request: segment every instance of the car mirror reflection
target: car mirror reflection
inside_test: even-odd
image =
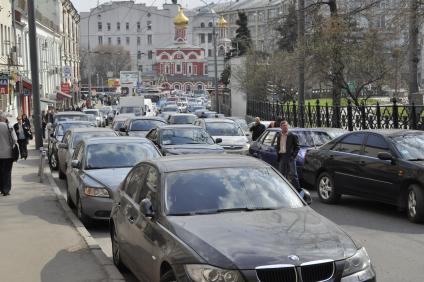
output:
[[[141,207],[141,213],[146,217],[153,218],[155,214],[154,212],[152,203],[151,203],[150,199],[146,198],[141,201],[140,209]]]
[[[307,190],[302,188],[299,194],[300,194],[304,201],[309,205],[313,204],[312,203],[312,198],[310,192]]]

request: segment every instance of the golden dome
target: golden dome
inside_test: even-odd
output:
[[[174,19],[174,24],[177,26],[187,26],[189,22],[189,20],[185,15],[183,9],[184,8],[179,8],[179,12],[178,14]]]
[[[223,16],[221,16],[217,23],[218,27],[223,28],[228,27],[228,23]]]

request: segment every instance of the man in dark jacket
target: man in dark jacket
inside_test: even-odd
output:
[[[287,121],[283,120],[280,125],[281,131],[277,138],[276,150],[278,155],[279,169],[282,174],[289,180],[296,189],[300,192],[301,190],[296,168],[296,158],[300,148],[298,136],[289,131],[289,125]]]
[[[255,124],[249,129],[252,134],[252,141],[256,141],[265,130],[266,129],[264,125],[262,123],[261,125],[260,119],[261,118],[257,117],[255,119]]]

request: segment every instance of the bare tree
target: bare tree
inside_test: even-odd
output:
[[[408,57],[409,65],[409,94],[408,99],[410,104],[413,100],[413,94],[419,92],[418,81],[418,65],[419,61],[418,52],[418,37],[419,33],[418,16],[418,10],[421,3],[419,0],[410,0],[409,5],[409,59]]]

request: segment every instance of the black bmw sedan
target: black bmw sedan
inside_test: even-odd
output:
[[[317,149],[308,150],[306,154],[303,175],[305,181],[316,186],[319,198],[323,203],[334,204],[338,202],[342,194],[352,195],[390,204],[406,210],[410,221],[418,223],[424,221],[424,132],[408,130],[374,130],[370,131],[353,132],[338,138]]]
[[[325,281],[341,281],[346,282],[375,281],[375,274],[365,248],[357,245],[337,226],[308,207],[311,200],[307,191],[302,191],[304,198],[270,165],[250,157],[236,156],[199,156],[175,156],[142,162],[132,169],[115,195],[114,203],[110,221],[113,256],[114,263],[120,268],[127,267],[142,281],[157,282],[183,281],[188,282],[238,282],[259,281],[263,282],[300,281],[306,282]]]

